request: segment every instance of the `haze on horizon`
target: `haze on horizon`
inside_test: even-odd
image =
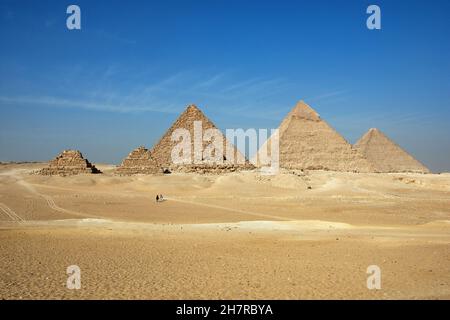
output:
[[[60,1],[45,2],[0,0],[0,161],[38,161],[51,159],[64,149],[77,148],[92,162],[119,163],[131,150],[140,145],[152,147],[189,103],[195,103],[219,128],[275,128],[298,100],[303,100],[320,113],[321,117],[353,144],[368,128],[377,127],[434,172],[450,171],[450,44],[448,40],[450,26],[448,1],[426,2],[377,1],[382,13],[382,30],[367,30],[366,1],[286,1],[282,3],[278,1],[161,1],[124,3],[119,1],[75,1],[81,8],[82,30],[66,29],[66,8],[72,2]]]

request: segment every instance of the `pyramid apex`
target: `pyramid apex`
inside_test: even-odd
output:
[[[291,111],[288,116],[294,116],[300,118],[306,119],[307,120],[320,121],[320,115],[312,108],[302,100],[301,99]]]
[[[378,136],[385,136],[382,132],[382,131],[377,128],[370,128],[366,133],[366,135],[371,136],[375,135]]]
[[[299,100],[296,105],[296,107],[305,107],[312,108],[308,106],[310,105],[306,105],[308,104],[303,100]]]
[[[201,110],[194,104],[189,104],[186,109],[187,110]]]

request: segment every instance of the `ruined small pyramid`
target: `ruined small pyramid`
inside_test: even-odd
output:
[[[102,173],[86,159],[84,159],[80,151],[76,150],[64,150],[64,151],[48,163],[48,167],[41,169],[37,174],[48,175],[73,175],[86,173],[91,174],[98,173]]]
[[[374,168],[365,157],[356,150],[338,133],[325,122],[316,111],[301,100],[288,114],[283,120],[279,127],[279,163],[281,168],[307,170],[326,170],[356,172],[374,172]],[[271,147],[271,137],[262,146],[258,152],[257,164],[261,166],[261,161],[270,157]]]
[[[151,149],[151,154],[161,168],[165,171],[204,172],[218,172],[235,171],[241,169],[252,167],[241,153],[237,149],[236,147],[227,141],[223,134],[219,132],[223,142],[223,148],[222,163],[207,163],[204,158],[204,149],[212,143],[204,140],[201,148],[194,148],[194,122],[200,121],[202,128],[202,135],[204,135],[206,130],[210,129],[214,129],[218,130],[212,121],[206,117],[197,106],[190,104],[167,131],[155,146]],[[190,133],[191,141],[191,155],[190,159],[199,159],[204,163],[198,164],[193,163],[189,164],[175,164],[172,160],[172,151],[179,141],[172,141],[172,133],[178,129],[185,129]],[[234,155],[234,159],[228,159],[226,156],[228,151]]]
[[[126,158],[122,162],[120,166],[116,169],[116,173],[122,175],[145,174],[151,174],[162,173],[161,169],[158,165],[156,161],[151,155],[150,151],[143,146],[139,146],[139,147],[130,152]]]
[[[390,139],[379,130],[375,128],[371,128],[368,132],[364,134],[354,146],[358,150],[372,163],[379,172],[407,172],[430,173],[429,169],[404,150],[398,145]]]

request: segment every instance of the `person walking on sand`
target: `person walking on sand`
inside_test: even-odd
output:
[[[160,201],[163,201],[163,195],[161,194],[159,195]]]
[[[159,202],[159,197],[160,196],[156,195],[156,202]]]

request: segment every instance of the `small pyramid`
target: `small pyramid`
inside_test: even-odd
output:
[[[304,102],[300,101],[288,114],[281,123],[279,127],[279,159],[280,167],[288,169],[323,170],[358,172],[373,172],[374,168],[363,155],[356,150],[339,134],[324,121],[320,117],[318,113]],[[271,142],[271,137],[262,146],[258,152],[258,164],[267,157],[266,154],[270,157]]]
[[[80,151],[76,150],[65,150],[52,160],[49,163],[48,167],[40,170],[37,174],[48,175],[73,175],[85,173],[93,174],[96,173],[102,173],[86,159],[84,159]]]
[[[203,148],[196,148],[201,150],[194,149],[194,122],[200,121],[202,126],[203,136],[206,129],[217,129],[213,122],[205,116],[201,110],[196,106],[191,103],[172,125],[155,146],[151,149],[151,154],[161,168],[165,171],[208,172],[235,171],[239,169],[249,168],[251,166],[245,158],[237,149],[237,148],[227,141],[225,137],[220,133],[223,140],[223,151],[224,155],[222,164],[205,163],[197,164],[174,164],[172,160],[172,149],[179,143],[176,141],[172,141],[172,133],[177,129],[185,129],[189,131],[191,139],[191,159],[195,160],[195,156],[199,157],[203,160],[203,152],[210,142],[203,142]],[[226,159],[227,151],[234,153],[234,159]]]
[[[368,132],[364,134],[354,146],[358,150],[372,163],[379,172],[409,172],[428,173],[431,171],[404,150],[398,145],[390,139],[379,130],[375,128],[371,128]]]
[[[120,166],[116,169],[116,173],[122,175],[145,174],[151,174],[162,173],[161,169],[158,165],[156,161],[151,155],[150,151],[143,146],[139,146],[139,147],[130,152],[126,158],[122,162]]]

